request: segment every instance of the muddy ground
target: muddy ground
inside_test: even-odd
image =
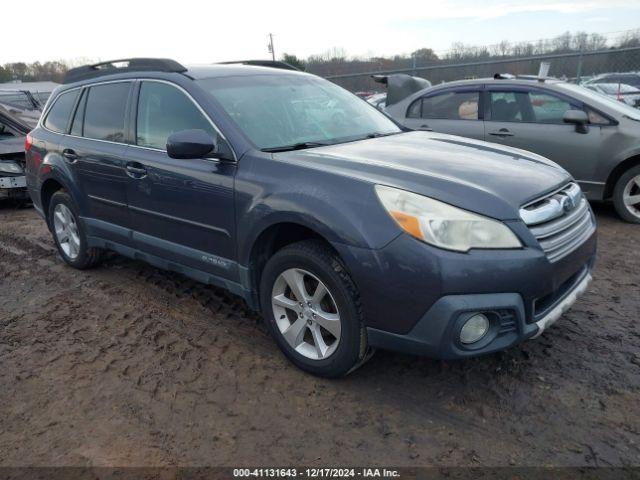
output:
[[[65,266],[56,253],[47,229],[34,210],[2,205],[0,215],[0,465],[157,465],[372,465],[640,465],[640,227],[619,222],[609,207],[597,206],[600,246],[595,279],[586,295],[545,335],[502,354],[460,362],[444,362],[380,351],[362,368],[343,380],[315,379],[286,362],[256,315],[248,311],[242,301],[220,290],[112,254],[100,268],[80,272]]]

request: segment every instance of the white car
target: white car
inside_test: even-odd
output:
[[[627,84],[609,83],[587,83],[587,84],[582,85],[589,89],[625,103],[636,108],[640,107],[640,89]]]
[[[387,94],[385,93],[377,93],[367,98],[366,101],[374,106],[378,109],[382,111],[384,111],[385,110]]]

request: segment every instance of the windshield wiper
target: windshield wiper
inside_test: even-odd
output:
[[[367,134],[364,138],[376,138],[388,136],[397,134],[403,132],[389,132],[385,133],[375,132],[373,133]]]
[[[301,142],[295,144],[283,146],[263,148],[261,151],[266,152],[282,152],[317,147],[330,145],[328,143],[316,142]]]

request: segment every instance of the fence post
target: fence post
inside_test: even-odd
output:
[[[581,75],[582,75],[583,54],[583,50],[582,45],[579,52],[579,53],[577,69],[576,78],[576,84],[580,84]]]

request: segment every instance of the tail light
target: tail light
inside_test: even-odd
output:
[[[26,138],[25,139],[25,144],[24,149],[25,147],[25,152],[29,152],[30,149],[33,143],[33,140],[30,134],[27,134]]]
[[[36,150],[30,154],[26,155],[26,164],[27,170],[36,170],[39,168],[42,160],[40,153]],[[26,135],[24,149],[25,147],[25,153],[29,153],[33,144],[33,139],[30,134]]]

